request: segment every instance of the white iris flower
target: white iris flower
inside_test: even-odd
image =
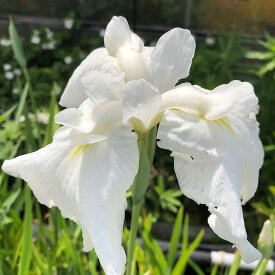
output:
[[[258,100],[250,83],[235,81],[222,85],[211,91],[187,83],[175,86],[179,79],[188,76],[195,49],[195,42],[189,31],[178,28],[169,31],[160,38],[155,47],[144,47],[142,40],[131,31],[125,18],[121,17],[113,17],[106,29],[104,37],[105,47],[93,51],[74,72],[61,98],[60,104],[68,108],[56,115],[56,122],[63,125],[55,134],[52,143],[36,152],[5,161],[2,168],[7,173],[24,179],[30,186],[40,202],[50,207],[57,206],[61,211],[63,216],[72,219],[82,226],[85,251],[91,250],[93,246],[107,275],[123,275],[126,260],[125,253],[121,245],[127,191],[133,182],[139,167],[138,134],[147,132],[159,123],[158,138],[160,147],[171,151],[175,161],[175,169],[180,187],[184,194],[198,203],[206,204],[211,214],[208,220],[210,226],[218,236],[234,244],[239,249],[244,262],[253,262],[262,256],[247,240],[241,205],[253,196],[257,187],[259,170],[263,161],[263,148],[258,136],[259,132],[256,116],[258,109]]]

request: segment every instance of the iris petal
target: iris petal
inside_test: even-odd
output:
[[[241,205],[254,195],[258,184],[259,170],[263,162],[263,149],[259,137],[258,124],[255,117],[258,109],[257,100],[252,87],[249,83],[235,82],[219,87],[207,96],[205,91],[201,90],[202,99],[199,98],[199,90],[195,90],[198,100],[212,100],[211,95],[220,98],[221,104],[225,104],[222,100],[227,101],[228,108],[219,119],[213,120],[207,119],[206,115],[200,116],[200,109],[195,101],[189,106],[192,112],[186,112],[185,108],[165,111],[164,115],[159,127],[158,136],[159,140],[158,145],[162,148],[171,150],[174,161],[175,170],[181,189],[185,195],[199,203],[206,204],[215,219],[209,218],[211,228],[221,237],[235,244],[239,249],[244,261],[250,262],[260,258],[260,254],[247,240]],[[208,113],[215,109],[217,104],[208,104]],[[238,102],[234,99],[238,93]],[[221,232],[227,232],[224,236]]]

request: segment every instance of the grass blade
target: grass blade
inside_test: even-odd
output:
[[[45,145],[49,144],[52,140],[53,134],[54,134],[55,126],[54,117],[56,109],[57,97],[57,91],[58,87],[56,83],[55,82],[51,95],[51,99],[49,111],[49,120],[47,125],[45,138],[44,142],[44,146]]]
[[[172,267],[176,259],[176,254],[178,247],[179,242],[181,234],[182,225],[183,215],[183,207],[180,207],[180,208],[177,215],[173,229],[173,230],[170,242],[170,246],[168,251],[167,262],[168,260],[168,265],[172,270]]]
[[[26,186],[25,191],[25,210],[23,228],[22,241],[22,245],[20,254],[19,267],[18,275],[25,275],[29,274],[29,269],[31,261],[32,255],[32,206],[30,189]]]
[[[201,241],[203,237],[204,233],[204,230],[201,230],[195,239],[188,248],[184,250],[180,258],[172,272],[172,275],[184,274],[189,258],[191,254],[197,247]]]
[[[21,41],[15,26],[12,19],[10,19],[9,29],[9,33],[13,50],[15,57],[17,61],[23,70],[25,70],[27,63],[25,58],[23,49]]]
[[[188,245],[189,239],[189,216],[188,212],[185,216],[184,223],[183,234],[182,249],[182,253],[186,250]]]
[[[235,255],[235,257],[233,262],[231,266],[229,271],[229,275],[236,275],[238,271],[240,265],[241,259],[241,257],[238,251]]]
[[[20,100],[15,117],[15,126],[14,126],[17,131],[17,128],[20,120],[20,116],[22,115],[26,101],[27,96],[29,88],[29,84],[27,82],[26,84],[21,95]]]
[[[0,123],[4,122],[12,113],[16,108],[16,105],[14,105],[10,108],[4,113],[0,116]]]
[[[211,274],[209,275],[216,275],[218,271],[218,266],[219,265],[215,264],[212,269],[211,272]]]
[[[205,275],[205,274],[202,270],[197,263],[196,263],[190,258],[188,261],[188,263],[196,273],[198,275]]]

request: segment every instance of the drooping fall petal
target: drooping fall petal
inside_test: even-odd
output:
[[[126,259],[122,244],[122,230],[126,205],[126,192],[134,181],[139,165],[139,155],[137,143],[137,135],[132,131],[132,127],[122,125],[121,101],[108,101],[95,104],[88,99],[77,109],[66,109],[57,115],[57,120],[64,125],[57,131],[51,144],[33,153],[20,156],[14,159],[5,161],[1,169],[9,174],[24,179],[29,185],[40,203],[47,205],[48,207],[57,206],[64,217],[70,218],[81,226],[83,233],[84,248],[87,252],[94,247],[104,270],[107,275],[123,275]]]
[[[201,97],[199,96],[197,87],[188,87],[188,99],[192,104],[182,101],[183,107],[173,105],[180,103],[181,99],[177,101],[163,97],[163,102],[172,102],[172,110],[167,109],[160,124],[158,135],[160,147],[171,150],[175,163],[175,170],[181,189],[185,195],[199,203],[206,204],[213,215],[209,220],[211,228],[221,237],[235,244],[239,249],[244,261],[251,262],[260,258],[260,253],[248,243],[241,205],[254,195],[257,187],[259,170],[263,162],[263,148],[258,136],[259,132],[255,116],[258,110],[258,102],[252,87],[249,83],[237,81],[219,87],[215,92],[201,90]],[[223,110],[223,114],[217,102],[213,103],[216,97],[223,95],[224,102],[220,96],[220,105],[225,104],[229,107]],[[206,117],[212,113],[213,120]],[[192,89],[194,89],[194,100],[192,98]],[[236,101],[236,91],[238,95],[238,101]],[[177,92],[180,96],[180,87]],[[187,91],[183,89],[182,94]]]

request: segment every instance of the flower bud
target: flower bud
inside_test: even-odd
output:
[[[270,220],[266,220],[259,236],[258,243],[258,247],[259,249],[262,253],[264,258],[270,258],[272,254],[273,250],[273,243],[272,228],[272,224]]]

